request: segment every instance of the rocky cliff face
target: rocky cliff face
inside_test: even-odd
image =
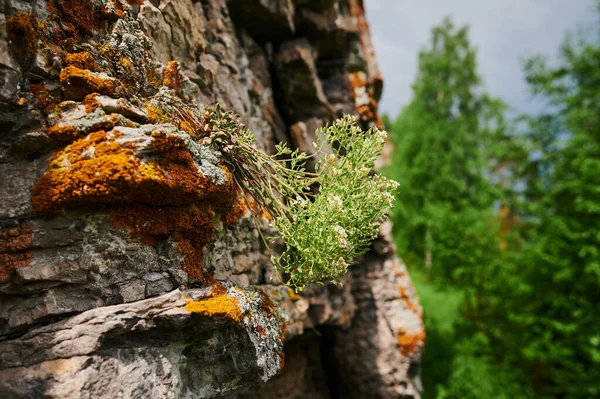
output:
[[[424,340],[421,312],[406,270],[394,253],[389,224],[385,224],[371,252],[344,278],[344,287],[315,286],[298,295],[270,278],[273,274],[253,219],[240,201],[229,170],[202,140],[206,125],[193,124],[185,108],[217,103],[238,113],[258,137],[257,146],[269,153],[277,141],[289,141],[304,151],[311,152],[315,128],[342,113],[357,113],[365,127],[378,122],[377,103],[382,86],[360,0],[196,0],[0,0],[0,398],[128,398],[293,397],[297,398],[374,397],[419,398],[418,364]],[[267,214],[259,227],[268,231]]]

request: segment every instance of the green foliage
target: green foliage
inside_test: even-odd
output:
[[[452,362],[451,372],[447,384],[438,387],[438,399],[475,399],[486,398],[503,399],[524,398],[531,397],[532,392],[519,370],[513,368],[509,365],[499,363],[489,352],[490,344],[484,333],[476,333],[467,340],[462,340],[457,343],[455,348],[456,354]]]
[[[507,259],[501,248],[500,221],[493,204],[504,196],[501,184],[497,183],[497,167],[506,155],[505,144],[511,141],[505,134],[506,124],[503,118],[505,105],[484,93],[476,69],[476,55],[468,40],[468,28],[457,28],[447,19],[433,29],[431,43],[419,54],[419,72],[413,87],[414,97],[391,128],[395,151],[390,175],[405,189],[399,195],[398,207],[394,210],[395,234],[400,254],[411,266],[412,271],[423,270],[428,279],[421,279],[417,287],[423,304],[428,340],[423,362],[426,397],[451,398],[500,397],[504,386],[513,385],[510,372],[502,384],[495,382],[500,370],[494,363],[487,337],[486,318],[503,305],[485,294],[499,283],[499,273]]]
[[[548,106],[541,115],[520,117],[520,134],[504,134],[516,126],[503,121],[504,106],[483,94],[475,70],[475,56],[466,39],[466,33],[447,21],[433,30],[432,43],[420,55],[420,71],[414,87],[414,98],[391,128],[397,151],[391,175],[402,183],[401,203],[394,214],[397,243],[413,273],[428,265],[426,280],[418,271],[414,280],[423,304],[428,340],[422,366],[427,398],[585,398],[600,397],[600,326],[597,315],[600,287],[600,42],[568,39],[562,47],[559,61],[553,66],[543,56],[530,59],[524,67],[532,93],[546,100]],[[447,303],[460,295],[460,308]],[[500,212],[493,211],[493,204],[500,205]]]
[[[493,231],[491,209],[496,193],[488,178],[490,171],[488,163],[497,131],[502,125],[502,104],[483,94],[476,70],[475,50],[469,45],[466,28],[457,29],[447,18],[440,26],[433,29],[431,45],[419,54],[419,72],[413,88],[414,97],[392,127],[395,149],[392,175],[406,189],[401,194],[398,208],[394,215],[396,235],[401,255],[433,269],[435,276],[460,280],[474,278],[466,275],[488,260],[483,252],[494,249],[495,243],[482,249],[482,242],[489,242],[489,232]]]
[[[460,289],[450,286],[442,286],[432,281],[420,269],[412,269],[411,278],[419,297],[419,301],[424,310],[424,321],[427,338],[426,350],[423,355],[421,367],[422,371],[421,377],[425,388],[424,399],[436,398],[436,389],[447,384],[452,371],[454,357],[456,353],[456,346],[458,338],[456,331],[457,326],[461,318],[460,309],[464,299],[464,294]]]
[[[532,142],[546,132],[548,144],[541,158],[548,167],[535,169],[525,176],[529,180],[538,182],[537,187],[545,188],[528,192],[527,201],[537,203],[536,207],[523,207],[522,212],[530,220],[528,245],[520,263],[524,282],[532,288],[521,298],[528,305],[523,309],[513,309],[524,332],[523,357],[533,370],[533,376],[538,382],[538,396],[543,397],[558,397],[569,398],[596,397],[600,395],[600,327],[597,317],[597,308],[600,301],[600,113],[600,42],[591,42],[567,40],[562,48],[559,64],[551,67],[541,56],[530,60],[526,66],[526,77],[534,93],[548,100],[552,111],[539,118],[531,118],[531,132],[528,137]]]
[[[267,210],[273,217],[273,226],[285,244],[285,249],[279,257],[272,255],[271,259],[276,269],[287,273],[289,277],[287,284],[301,291],[312,282],[321,283],[324,278],[340,284],[340,278],[354,259],[367,251],[371,241],[377,236],[379,224],[387,218],[387,209],[391,208],[394,200],[392,193],[397,187],[397,183],[379,175],[371,173],[375,161],[381,154],[387,134],[375,128],[362,132],[355,117],[345,116],[317,132],[316,153],[312,156],[291,149],[284,144],[277,145],[275,155],[269,156],[251,146],[254,138],[251,132],[238,122],[232,112],[224,112],[218,107],[209,110],[210,118],[215,124],[210,142],[223,153],[224,160],[231,166],[236,182],[242,190],[253,198],[262,210]],[[305,164],[310,157],[316,157],[315,173],[306,171]],[[310,187],[318,187],[318,194],[314,194]]]
[[[324,278],[340,283],[339,277],[345,273],[350,261],[367,251],[371,241],[377,236],[379,224],[386,219],[386,210],[392,207],[394,199],[392,193],[397,187],[397,183],[376,174],[370,175],[376,159],[380,157],[387,134],[375,128],[363,133],[358,126],[355,118],[346,116],[321,130],[316,146],[321,156],[314,167],[318,174],[313,178],[320,191],[311,202],[302,198],[291,200],[287,215],[276,216],[273,224],[287,247],[279,259],[273,259],[277,268],[290,274],[290,285],[300,289],[312,282],[318,282]],[[333,153],[323,154],[322,148],[332,148]]]

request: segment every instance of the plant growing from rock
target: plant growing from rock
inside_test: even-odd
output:
[[[354,259],[367,251],[371,241],[377,236],[379,224],[387,217],[386,212],[392,206],[394,198],[392,193],[399,184],[372,172],[375,160],[380,156],[387,134],[375,127],[363,133],[355,117],[345,116],[320,129],[317,135],[316,152],[310,155],[291,149],[285,144],[277,144],[275,155],[267,155],[253,146],[256,137],[231,111],[225,111],[218,105],[207,109],[200,123],[206,135],[205,142],[222,153],[222,158],[229,166],[247,204],[255,216],[265,211],[270,214],[277,237],[262,238],[268,247],[267,241],[279,238],[285,243],[285,251],[278,257],[270,253],[275,269],[289,274],[288,285],[300,291],[312,282],[321,283],[325,279],[341,285],[340,279]],[[306,160],[315,158],[315,172],[306,170]]]

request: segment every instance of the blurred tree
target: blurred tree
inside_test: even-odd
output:
[[[522,117],[516,125],[506,123],[504,104],[485,95],[476,72],[475,52],[468,42],[467,28],[455,28],[449,19],[433,29],[431,43],[419,54],[419,72],[413,87],[413,99],[390,128],[395,147],[391,175],[403,185],[393,220],[399,252],[411,267],[424,310],[428,341],[423,361],[425,397],[450,398],[600,398],[600,326],[597,309],[600,302],[600,28],[594,41],[567,39],[562,46],[559,61],[552,66],[545,57],[534,57],[526,62],[525,73],[532,92],[549,103],[542,114]]]
[[[538,152],[522,170],[527,186],[520,211],[527,222],[527,247],[518,260],[520,275],[527,289],[519,300],[521,306],[511,309],[515,321],[521,328],[522,355],[536,384],[538,397],[547,398],[581,398],[600,397],[600,323],[598,319],[598,307],[600,303],[600,39],[593,41],[567,39],[561,49],[559,62],[552,67],[544,57],[535,57],[526,63],[526,77],[533,93],[548,100],[548,112],[530,120],[529,142],[536,146]]]
[[[395,148],[392,174],[401,184],[401,199],[394,217],[397,239],[400,253],[412,262],[432,270],[432,276],[470,285],[479,277],[475,271],[485,258],[485,264],[497,248],[496,235],[490,233],[498,229],[491,215],[492,206],[499,195],[490,178],[493,171],[490,162],[496,146],[495,141],[503,125],[502,114],[505,106],[499,101],[491,99],[483,91],[480,79],[477,74],[475,50],[469,44],[467,27],[457,29],[448,18],[441,25],[434,28],[430,45],[419,53],[419,72],[413,87],[413,99],[394,123],[392,129]]]
[[[412,268],[424,270],[427,278],[417,277],[415,282],[422,297],[428,342],[423,361],[425,397],[486,397],[488,392],[496,392],[498,398],[505,397],[500,391],[509,392],[508,384],[500,382],[498,368],[492,361],[493,355],[487,337],[487,319],[501,307],[497,297],[486,294],[502,285],[502,272],[507,256],[501,233],[500,211],[506,191],[511,191],[502,178],[504,160],[515,156],[509,153],[511,139],[505,134],[504,103],[485,94],[477,70],[476,53],[468,41],[468,27],[456,28],[449,18],[433,29],[431,43],[419,53],[419,71],[413,87],[413,99],[391,126],[394,147],[393,166],[389,172],[402,185],[394,215],[394,231],[400,254]],[[450,298],[461,298],[461,306],[449,306],[446,301]],[[478,376],[466,377],[473,370],[479,370]]]

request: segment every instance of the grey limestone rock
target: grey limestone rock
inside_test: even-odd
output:
[[[343,278],[344,286],[311,286],[299,295],[288,288],[272,267],[250,211],[236,209],[238,195],[217,151],[206,146],[202,124],[190,124],[189,114],[201,120],[203,106],[216,103],[241,115],[242,121],[256,133],[258,147],[269,154],[281,140],[310,153],[316,127],[346,112],[358,115],[365,129],[378,123],[377,101],[382,86],[360,0],[204,1],[180,0],[95,0],[83,8],[80,1],[0,0],[0,398],[210,398],[214,397],[307,398],[420,398],[419,363],[424,337],[420,308],[408,275],[391,242],[389,224],[384,224],[372,250]],[[260,218],[257,226],[269,234],[268,218]]]

